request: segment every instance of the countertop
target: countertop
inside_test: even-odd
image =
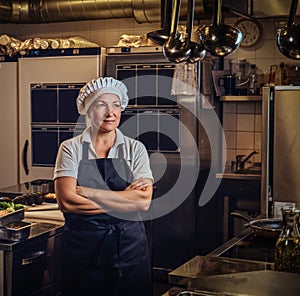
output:
[[[32,223],[29,237],[23,240],[19,241],[12,241],[0,240],[0,250],[3,251],[14,251],[23,248],[25,244],[29,241],[34,239],[38,237],[48,237],[56,235],[58,233],[63,231],[63,223],[56,222],[43,219],[44,220],[38,219],[31,219],[25,218],[24,221]]]
[[[278,296],[287,295],[291,296],[300,295],[300,274],[287,273],[274,271],[274,264],[256,261],[251,261],[239,259],[204,256],[196,256],[169,274],[169,283],[177,286],[190,291],[205,291],[210,293],[214,293],[213,295],[236,295],[255,296]],[[212,295],[202,293],[194,295]],[[163,295],[170,295],[169,292]]]
[[[201,277],[211,276],[215,275],[228,274],[250,271],[266,270],[270,270],[274,269],[274,264],[256,261],[251,261],[239,259],[218,257],[210,256],[196,256],[190,260],[173,271],[169,275],[169,283],[176,285],[189,285],[191,279],[197,279]]]

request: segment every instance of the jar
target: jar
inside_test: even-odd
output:
[[[283,227],[280,235],[276,242],[275,255],[275,270],[279,271],[295,273],[300,273],[300,242],[299,219],[299,215],[300,211],[292,207],[282,207]]]
[[[236,60],[229,60],[230,70],[230,74],[235,75],[236,80],[235,83],[235,91],[236,95],[247,95],[248,87],[248,83],[249,79],[247,75],[246,74],[246,68],[247,64],[246,59],[240,59]]]

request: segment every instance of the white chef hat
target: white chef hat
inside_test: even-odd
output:
[[[76,100],[77,107],[79,114],[84,115],[86,114],[89,108],[96,99],[103,94],[107,93],[116,95],[119,97],[121,104],[121,110],[123,111],[126,107],[128,103],[129,99],[127,95],[127,89],[124,83],[111,77],[100,77],[99,79],[94,79],[89,82],[83,87],[82,87]]]

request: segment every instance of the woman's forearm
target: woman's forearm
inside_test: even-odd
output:
[[[146,188],[142,189],[127,190],[121,191],[117,191],[103,190],[84,187],[77,187],[77,193],[86,197],[103,208],[115,211],[128,212],[140,210],[145,211],[149,208],[152,196],[153,188],[152,190],[152,185]]]
[[[55,180],[55,190],[58,203],[61,211],[66,212],[78,213],[87,214],[97,214],[105,212],[99,205],[76,193],[76,180],[70,177],[62,177]]]

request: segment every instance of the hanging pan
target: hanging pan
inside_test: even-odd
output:
[[[299,24],[295,24],[295,18],[298,4],[298,0],[292,0],[289,16],[288,18],[287,25],[281,28],[277,31],[277,45],[281,53],[285,56],[292,59],[300,59],[300,26]]]
[[[161,12],[161,28],[162,29],[147,33],[147,37],[155,43],[161,46],[169,39],[170,35],[171,20],[172,6],[172,0],[161,0],[162,11]]]
[[[240,30],[231,26],[224,24],[222,24],[221,19],[222,0],[215,0],[214,21],[212,25],[203,27],[200,32],[200,38],[206,50],[214,56],[222,57],[233,53],[239,46],[242,40],[242,34]]]

